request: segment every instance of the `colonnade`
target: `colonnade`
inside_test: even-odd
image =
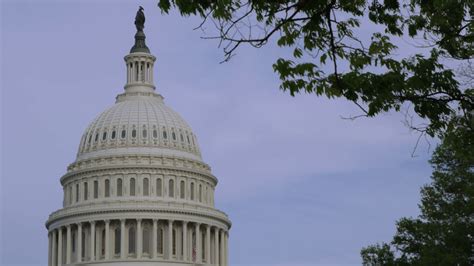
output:
[[[119,260],[159,261],[163,260],[222,266],[228,266],[228,233],[225,229],[210,225],[195,222],[154,219],[137,219],[98,220],[64,225],[49,231],[48,266],[58,266],[84,262],[99,262]]]

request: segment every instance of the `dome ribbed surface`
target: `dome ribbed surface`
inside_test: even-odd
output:
[[[118,101],[116,104],[99,114],[88,127],[82,137],[78,154],[78,160],[92,157],[116,155],[125,155],[131,153],[136,154],[171,155],[181,157],[187,157],[197,160],[202,160],[196,138],[188,124],[183,120],[179,114],[164,104],[161,96],[153,94],[148,96],[129,97],[122,101]]]

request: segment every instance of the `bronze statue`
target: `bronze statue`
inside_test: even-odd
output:
[[[144,27],[145,20],[145,16],[143,10],[145,9],[141,6],[139,6],[139,10],[137,12],[135,19],[135,24],[138,32],[139,31],[143,31]]]

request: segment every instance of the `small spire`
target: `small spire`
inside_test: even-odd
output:
[[[139,10],[137,12],[135,19],[135,24],[137,31],[135,35],[135,43],[133,47],[131,48],[130,53],[140,52],[149,53],[150,53],[150,51],[145,42],[146,37],[143,31],[144,27],[145,20],[145,16],[143,10],[145,9],[141,6],[139,6]]]

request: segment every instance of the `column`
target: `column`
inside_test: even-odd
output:
[[[157,233],[158,227],[157,229],[158,221],[157,219],[153,219],[152,239],[152,247],[151,245],[152,251],[152,257],[154,260],[157,256]]]
[[[225,258],[224,262],[226,266],[228,265],[228,232],[226,232],[226,234],[224,236],[224,244],[225,242],[224,249]]]
[[[125,224],[126,220],[125,219],[121,219],[121,238],[120,237],[121,242],[120,257],[121,259],[125,259],[126,255],[125,250]]]
[[[173,220],[168,220],[168,259],[170,260],[172,259],[172,255],[173,249],[172,250],[173,244],[172,232],[173,230]]]
[[[79,223],[77,225],[78,228],[77,235],[78,244],[77,242],[77,262],[81,262],[82,260],[82,240],[83,242],[82,235],[82,225],[83,224]]]
[[[95,232],[96,234],[95,225],[95,221],[91,221],[90,223],[91,227],[91,231],[90,248],[90,261],[94,261],[95,259]]]
[[[216,226],[214,229],[214,239],[215,243],[214,248],[214,263],[215,265],[219,265],[219,230]]]
[[[105,260],[111,259],[110,258],[110,254],[109,256],[110,250],[110,220],[105,220],[105,243],[103,243],[105,251]]]
[[[187,221],[183,221],[183,259],[184,261],[188,261],[188,252],[187,235],[188,235],[187,224],[188,223]]]
[[[71,225],[67,225],[67,230],[66,247],[66,264],[70,264],[71,262],[71,251],[72,247],[71,242]]]
[[[142,78],[142,72],[143,74],[142,70],[143,72],[142,67],[142,61],[138,61],[138,79],[141,83],[143,79]]]
[[[57,238],[57,234],[56,230],[53,230],[52,241],[52,259],[52,264],[53,266],[57,266],[57,244],[56,240]]]
[[[224,252],[224,230],[220,230],[220,246],[219,244],[220,250],[220,262],[219,262],[221,266],[225,265],[224,264],[225,255]]]
[[[57,261],[57,265],[60,266],[63,264],[62,257],[62,245],[63,247],[62,240],[62,230],[61,226],[58,230],[58,245],[57,250],[58,248],[57,257],[58,257]]]
[[[211,263],[211,251],[210,233],[210,226],[208,225],[206,225],[206,239],[205,246],[206,244],[205,251],[205,255],[206,263],[209,264]]]
[[[201,224],[197,223],[195,225],[196,243],[196,261],[197,263],[201,263],[202,261],[202,257],[201,242],[200,225]]]
[[[52,266],[51,254],[52,250],[52,237],[51,232],[48,232],[48,266]]]
[[[136,249],[137,257],[137,258],[141,258],[142,254],[142,239],[143,233],[142,228],[141,219],[137,219],[136,222],[137,222],[137,226],[136,245],[137,251]]]

